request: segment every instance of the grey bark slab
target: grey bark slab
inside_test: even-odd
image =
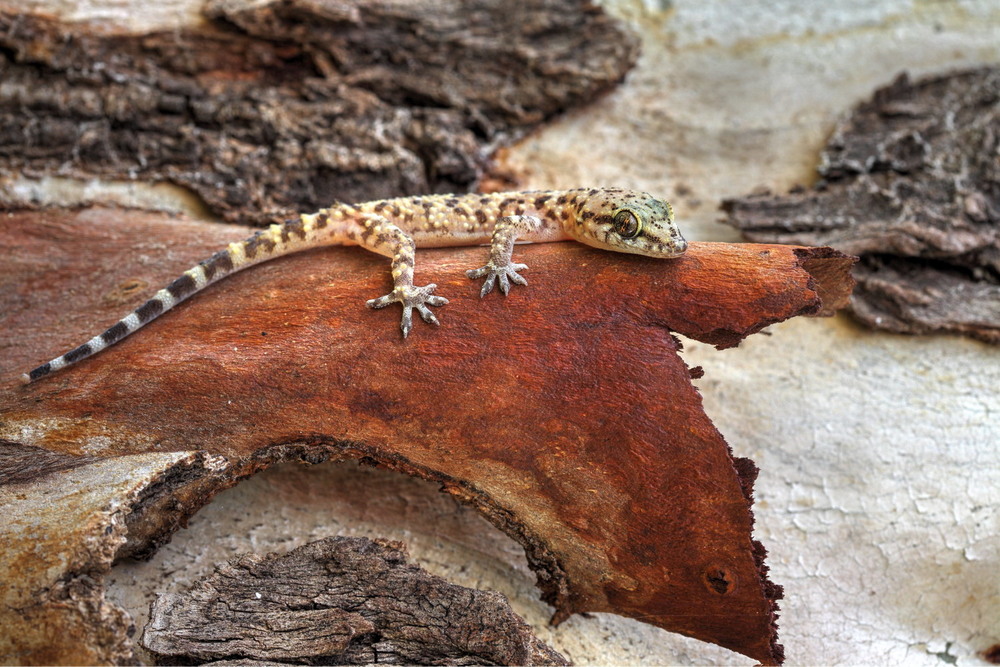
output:
[[[453,664],[566,665],[566,659],[535,637],[526,623],[512,611],[504,595],[456,586],[408,562],[408,554],[403,543],[362,538],[328,538],[307,544],[284,554],[246,554],[230,561],[186,592],[165,594],[157,599],[142,638],[143,646],[165,664],[243,660],[293,662],[316,664]]]
[[[897,332],[920,334],[939,332],[961,333],[992,344],[1000,342],[1000,85],[1000,67],[985,67],[911,81],[905,74],[879,90],[838,125],[821,156],[819,184],[784,195],[758,194],[724,201],[729,221],[753,241],[828,245],[863,257],[854,272],[859,283],[852,300],[852,311],[865,325]]]

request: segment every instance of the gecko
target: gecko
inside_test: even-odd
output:
[[[209,285],[241,269],[299,251],[327,245],[357,245],[391,259],[392,292],[366,302],[370,308],[382,308],[398,302],[402,307],[401,331],[404,338],[410,333],[414,308],[427,324],[440,324],[428,306],[443,306],[448,299],[434,294],[436,284],[413,285],[415,249],[489,244],[489,257],[485,266],[465,272],[470,279],[485,278],[479,296],[484,297],[497,285],[505,296],[511,284],[528,285],[519,272],[529,267],[511,261],[515,242],[548,242],[572,239],[597,248],[662,258],[679,257],[688,247],[676,224],[670,203],[646,193],[617,188],[578,189],[559,191],[504,192],[487,194],[429,195],[336,205],[265,228],[247,239],[233,243],[187,271],[125,317],[89,341],[21,376],[26,384],[82,360],[118,342]]]

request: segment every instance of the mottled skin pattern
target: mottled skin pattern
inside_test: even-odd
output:
[[[515,241],[542,242],[572,239],[598,248],[665,258],[680,256],[688,247],[674,223],[671,205],[648,194],[621,189],[578,189],[574,190],[460,195],[438,195],[383,200],[352,205],[340,204],[263,230],[246,240],[232,244],[187,271],[136,310],[90,341],[22,376],[27,383],[83,359],[115,343],[206,286],[240,269],[297,251],[327,245],[357,245],[390,258],[394,291],[367,302],[369,307],[380,308],[398,302],[403,307],[401,329],[405,338],[411,329],[413,308],[428,323],[439,324],[429,307],[447,304],[447,299],[433,294],[437,285],[413,286],[415,248],[491,244],[487,265],[466,272],[473,279],[485,277],[481,296],[488,294],[497,282],[505,295],[511,283],[528,284],[518,272],[528,267],[510,262]]]

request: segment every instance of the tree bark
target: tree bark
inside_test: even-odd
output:
[[[552,0],[510,3],[487,0],[334,3],[309,0],[228,0],[209,3],[206,12],[213,22],[203,28],[138,35],[117,33],[105,27],[65,23],[0,7],[0,175],[51,176],[174,183],[193,190],[213,213],[227,220],[246,223],[274,221],[342,201],[351,202],[425,193],[470,191],[477,186],[494,150],[557,114],[590,101],[620,81],[638,58],[638,40],[594,5],[576,0]]]
[[[156,600],[141,643],[163,664],[198,664],[223,660],[342,665],[375,664],[467,665],[568,665],[565,658],[536,638],[527,624],[512,611],[504,595],[455,586],[407,562],[407,551],[402,543],[360,538],[326,538],[282,554],[244,555],[234,559],[184,593],[164,594]]]

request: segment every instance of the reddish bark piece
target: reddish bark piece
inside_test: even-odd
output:
[[[365,299],[384,292],[389,280],[385,260],[359,249],[321,249],[274,261],[230,277],[94,358],[24,388],[16,384],[17,375],[98,332],[188,266],[250,230],[174,220],[150,214],[94,209],[77,213],[9,213],[0,247],[0,325],[7,333],[0,342],[0,439],[66,454],[113,457],[140,452],[202,450],[228,458],[217,468],[219,488],[275,460],[297,456],[362,459],[436,481],[524,545],[541,587],[561,618],[580,611],[609,611],[721,645],[765,663],[781,662],[774,621],[779,588],[767,581],[763,547],[752,541],[751,488],[756,469],[748,459],[736,459],[705,413],[671,330],[724,348],[774,322],[842,307],[850,291],[850,258],[827,248],[695,243],[681,259],[666,261],[602,252],[570,243],[518,248],[518,260],[528,264],[529,287],[481,300],[463,270],[482,263],[482,247],[418,252],[417,281],[434,283],[452,301],[438,312],[442,327],[419,326],[405,342],[398,333],[398,312],[366,310]],[[177,520],[164,506],[143,516],[145,538],[154,542],[173,530]]]

